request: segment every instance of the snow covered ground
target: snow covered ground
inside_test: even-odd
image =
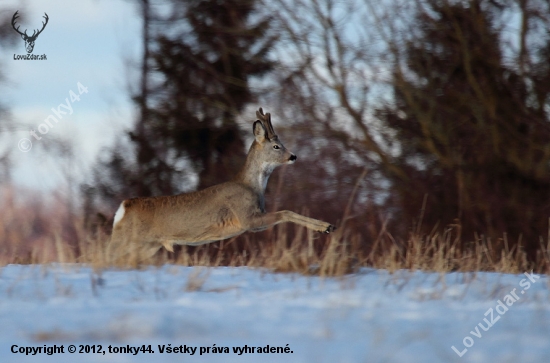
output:
[[[76,265],[38,266],[9,265],[0,269],[0,362],[320,362],[550,362],[550,297],[548,276],[456,273],[443,274],[401,271],[391,274],[385,271],[365,269],[356,274],[337,279],[272,273],[244,268],[194,268],[167,266],[137,271],[104,271],[98,274],[90,268]],[[129,347],[144,347],[136,354],[115,352]],[[54,347],[64,352],[51,355],[36,352]],[[168,347],[181,349],[184,353],[168,353]],[[76,353],[69,352],[73,345]]]

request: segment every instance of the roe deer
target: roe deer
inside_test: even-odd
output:
[[[269,113],[264,114],[261,108],[256,113],[258,120],[253,123],[254,140],[249,150],[245,165],[232,181],[212,186],[201,191],[170,196],[135,198],[124,200],[115,214],[112,234],[109,246],[108,257],[119,261],[125,255],[131,254],[139,260],[151,257],[163,246],[172,253],[174,244],[195,246],[225,239],[250,231],[255,232],[264,230],[271,226],[285,222],[292,222],[319,232],[329,233],[336,229],[333,225],[286,210],[266,214],[264,195],[269,176],[278,165],[295,163],[297,157],[285,148],[274,131]]]

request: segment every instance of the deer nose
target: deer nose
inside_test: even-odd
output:
[[[289,159],[291,161],[295,161],[297,158],[297,156],[293,154],[292,153]]]

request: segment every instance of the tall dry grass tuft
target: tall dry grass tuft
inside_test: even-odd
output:
[[[506,234],[496,241],[479,234],[469,241],[465,241],[458,223],[448,227],[441,232],[435,227],[430,234],[421,234],[417,228],[404,238],[395,237],[386,228],[388,223],[382,223],[374,238],[369,239],[357,231],[344,225],[328,237],[294,225],[280,225],[261,233],[247,233],[237,238],[197,247],[182,246],[173,253],[162,250],[150,260],[138,261],[130,254],[120,267],[131,268],[142,265],[175,264],[189,266],[246,266],[256,268],[265,268],[278,272],[294,272],[324,276],[339,276],[357,271],[361,267],[370,267],[394,271],[402,269],[444,272],[457,271],[490,271],[506,273],[517,273],[533,270],[538,273],[548,273],[550,269],[550,231],[547,240],[540,239],[540,247],[536,262],[528,262],[525,252],[519,247],[510,248]],[[93,232],[85,230],[83,220],[70,211],[63,199],[58,197],[45,198],[33,193],[26,193],[24,198],[12,188],[1,189],[0,210],[0,265],[15,263],[26,264],[39,264],[55,262],[87,264],[97,269],[110,267],[106,253],[108,234],[100,229]],[[364,225],[371,231],[373,227]]]
[[[76,243],[85,232],[79,219],[74,216],[70,209],[69,204],[64,201],[61,196],[55,194],[45,197],[36,192],[18,189],[7,185],[0,190],[0,264],[15,263],[26,263],[73,262],[79,254]]]

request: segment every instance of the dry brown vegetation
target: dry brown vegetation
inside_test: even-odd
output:
[[[172,253],[163,250],[149,261],[135,261],[129,258],[125,267],[131,268],[140,265],[174,264],[188,266],[246,266],[256,268],[265,268],[278,272],[294,272],[324,276],[337,276],[353,272],[362,267],[371,267],[394,271],[400,269],[421,270],[442,272],[459,271],[490,271],[508,273],[518,273],[532,269],[538,273],[547,273],[550,269],[550,237],[545,241],[541,240],[539,254],[535,263],[528,262],[525,253],[519,248],[509,248],[506,235],[495,241],[480,235],[470,241],[463,241],[459,225],[450,226],[442,233],[434,231],[428,234],[421,234],[418,227],[403,238],[392,235],[383,222],[376,238],[370,240],[344,226],[328,237],[293,225],[281,225],[262,233],[247,233],[237,238],[198,247],[183,247]],[[108,235],[102,228],[92,232],[85,229],[82,218],[72,215],[61,197],[54,197],[47,201],[42,197],[30,194],[19,200],[13,188],[4,188],[0,201],[0,266],[13,263],[28,264],[39,264],[55,262],[87,264],[96,268],[110,268],[104,253]]]

